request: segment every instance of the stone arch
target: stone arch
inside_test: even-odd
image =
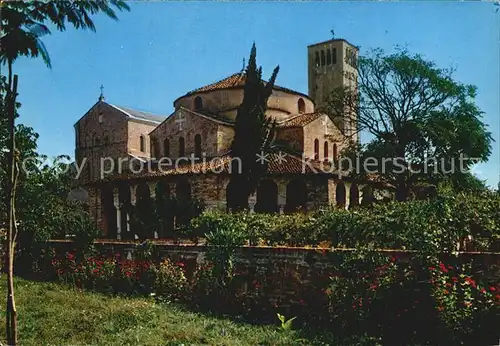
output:
[[[120,211],[121,215],[120,214],[121,223],[120,227],[121,231],[121,239],[134,239],[133,232],[126,232],[129,227],[127,220],[127,215],[130,215],[131,205],[130,203],[131,199],[131,194],[130,189],[128,185],[121,185],[118,190],[120,207]]]
[[[294,179],[288,183],[286,187],[286,204],[284,210],[286,212],[290,212],[305,211],[307,207],[307,185],[303,180],[299,179]]]
[[[237,199],[238,199],[237,189],[237,185],[238,184],[233,181],[231,181],[227,184],[226,189],[226,208],[228,212],[230,212],[238,209],[238,203]]]
[[[195,144],[194,142],[195,151],[194,154],[196,158],[201,158],[202,154],[201,140],[201,136],[200,134],[196,134],[194,140]]]
[[[305,113],[305,100],[304,102],[303,98],[299,98],[298,103],[297,101],[298,108],[298,112],[301,113]]]
[[[325,54],[324,50],[321,50],[321,66],[325,66],[326,61],[325,60]]]
[[[329,65],[330,65],[332,61],[331,52],[328,48],[326,58],[326,64]]]
[[[113,190],[108,187],[104,187],[101,191],[101,202],[103,213],[102,217],[103,219],[104,232],[107,238],[116,239],[117,235],[117,228],[116,209],[114,205],[114,201]]]
[[[176,196],[177,199],[186,201],[191,199],[191,185],[187,179],[182,179],[178,182],[177,182],[175,190]]]
[[[339,206],[345,206],[346,202],[346,191],[345,184],[342,182],[338,182],[336,188],[336,205]]]
[[[185,141],[183,136],[179,137],[179,150],[178,157],[184,157],[185,155]]]
[[[362,200],[361,201],[361,205],[364,206],[368,206],[372,204],[373,202],[373,190],[371,186],[367,185],[368,186],[363,187],[361,191]]]
[[[194,109],[197,110],[202,110],[203,108],[203,101],[202,97],[198,96],[197,95],[194,99]]]
[[[354,208],[357,206],[359,206],[359,189],[357,185],[357,184],[352,183],[350,187],[349,202],[349,208]]]
[[[319,53],[317,50],[315,53],[315,66],[318,67],[320,66],[320,58]]]
[[[325,141],[324,144],[324,160],[328,160],[329,158],[329,146],[328,148],[329,144],[328,141]]]
[[[316,139],[314,141],[314,160],[319,160],[319,141],[320,140]]]
[[[277,184],[273,181],[269,179],[263,179],[260,183],[257,189],[257,199],[255,207],[255,212],[268,213],[274,213],[278,212],[278,188]]]
[[[170,186],[167,181],[162,179],[158,181],[155,192],[156,198],[156,204],[158,216],[160,220],[160,226],[158,236],[160,238],[164,238],[173,235],[174,221],[174,207],[172,201],[170,197]]]

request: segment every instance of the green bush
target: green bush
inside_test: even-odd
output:
[[[360,208],[348,211],[335,208],[327,208],[306,214],[298,213],[281,215],[275,214],[259,214],[237,213],[230,214],[214,211],[208,211],[193,219],[187,232],[197,237],[202,237],[216,230],[229,227],[237,228],[239,233],[243,234],[249,245],[287,246],[318,246],[326,244],[336,248],[385,248],[415,250],[427,254],[456,251],[458,244],[468,237],[472,247],[478,251],[500,251],[500,195],[486,192],[477,195],[461,194],[442,197],[432,200],[411,201],[403,203],[397,202],[375,205],[371,208]]]
[[[153,288],[154,292],[158,297],[170,299],[179,298],[186,289],[187,287],[187,280],[183,269],[184,263],[173,264],[167,257],[157,267],[153,267],[155,280],[154,278]]]

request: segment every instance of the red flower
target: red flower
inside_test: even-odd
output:
[[[184,267],[186,265],[182,262],[177,262],[176,265],[180,267]]]
[[[472,287],[476,288],[477,286],[475,281],[471,278],[470,277],[466,277],[465,280],[466,283],[471,285]]]
[[[427,268],[431,271],[434,271],[436,268],[432,266],[431,266]]]
[[[447,295],[448,293],[449,295],[449,291],[447,290],[443,290],[443,294]]]
[[[456,277],[452,277],[452,281],[455,282],[459,281],[458,280],[458,278]]]
[[[485,292],[486,294],[486,289],[483,288],[479,291],[484,294]]]
[[[447,273],[448,271],[448,270],[444,264],[442,263],[440,263],[439,266],[442,272]]]
[[[443,311],[444,309],[444,307],[440,306],[436,309],[438,309],[438,311]]]
[[[489,290],[493,292],[494,291],[496,291],[496,288],[492,286],[488,288],[490,289]]]

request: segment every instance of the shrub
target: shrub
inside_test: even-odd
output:
[[[182,293],[185,293],[187,286],[187,280],[184,271],[184,263],[181,262],[174,264],[167,258],[162,261],[157,267],[154,267],[154,277],[153,290],[157,296],[167,298],[167,299],[180,298]]]

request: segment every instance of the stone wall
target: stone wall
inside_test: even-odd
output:
[[[182,107],[187,108],[192,110],[196,110],[194,100],[197,97],[201,97],[203,106],[200,110],[215,114],[219,114],[224,116],[228,119],[235,120],[237,111],[243,100],[243,87],[238,88],[213,90],[213,91],[195,93],[191,95],[180,98],[173,103],[176,110]],[[268,105],[267,115],[273,117],[279,121],[283,120],[294,114],[299,114],[298,103],[300,98],[304,103],[304,113],[309,113],[314,112],[314,104],[307,96],[281,90],[273,90],[273,94],[269,97],[267,107]]]
[[[323,114],[315,120],[304,126],[303,130],[304,136],[304,154],[306,157],[313,158],[315,153],[314,142],[317,138],[319,141],[319,160],[325,160],[324,143],[328,142],[328,159],[333,160],[333,145],[336,144],[337,148],[337,153],[340,153],[341,151],[347,144],[345,138],[338,128],[327,115]]]
[[[152,131],[150,135],[152,140],[157,140],[160,148],[161,157],[166,156],[174,158],[179,157],[179,140],[182,136],[184,140],[185,153],[182,157],[188,157],[195,152],[195,137],[197,134],[201,135],[201,145],[202,153],[205,153],[207,157],[212,157],[218,155],[218,131],[220,124],[206,118],[194,114],[186,110],[179,109],[171,116]],[[170,149],[170,155],[164,152],[164,140],[168,138]],[[183,122],[181,124],[175,120]]]
[[[356,251],[352,249],[339,249],[332,251],[322,249],[279,247],[251,247],[247,246],[236,249],[235,256],[235,263],[237,272],[246,273],[246,279],[240,283],[240,289],[244,292],[251,287],[258,279],[260,284],[270,286],[263,290],[271,302],[275,301],[288,302],[304,294],[308,295],[325,289],[329,278],[333,273],[334,264],[337,259],[337,255]],[[168,258],[175,262],[183,262],[186,266],[188,277],[191,275],[196,265],[204,263],[207,250],[206,246],[168,244],[158,241],[153,244],[153,256],[156,261]],[[95,241],[95,247],[99,253],[105,255],[120,254],[122,258],[133,259],[140,244],[136,243],[101,241]],[[473,258],[475,269],[493,268],[500,265],[500,253],[485,253],[463,252],[456,257],[442,258],[457,263]],[[385,254],[389,257],[395,257],[404,262],[411,260],[415,253],[414,251],[386,250],[373,250]],[[65,241],[54,241],[50,243],[59,253],[72,250],[72,242]],[[491,276],[491,272],[482,274]],[[494,269],[498,275],[498,269]]]
[[[85,158],[86,159],[85,166],[80,181],[82,183],[100,178],[100,169],[100,158],[105,157],[111,157],[115,158],[127,156],[128,126],[127,118],[123,113],[103,102],[98,102],[95,106],[90,109],[75,125],[76,142],[75,157],[80,166]]]
[[[142,158],[151,158],[150,141],[149,133],[155,129],[158,124],[154,124],[137,120],[130,120],[128,123],[128,132],[127,136],[128,140],[127,147],[128,145],[128,152],[133,155],[138,156]],[[142,152],[140,149],[140,139],[142,135],[144,139],[144,149]]]

